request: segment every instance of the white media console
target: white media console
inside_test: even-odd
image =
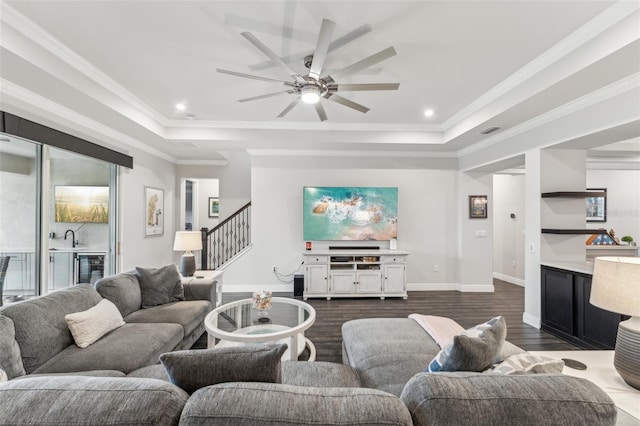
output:
[[[304,252],[304,301],[308,298],[325,297],[329,300],[333,297],[379,297],[383,299],[387,297],[400,297],[407,298],[406,283],[406,258],[410,253],[400,250],[372,249],[364,250],[352,249],[354,250],[317,250]]]

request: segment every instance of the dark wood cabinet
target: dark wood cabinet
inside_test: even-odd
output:
[[[620,315],[595,307],[589,303],[591,288],[591,276],[575,272],[550,267],[542,266],[541,273],[541,328],[546,331],[583,348],[590,349],[614,349],[618,324],[624,318]]]

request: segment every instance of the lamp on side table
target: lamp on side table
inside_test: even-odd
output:
[[[181,274],[186,277],[192,276],[196,272],[195,257],[191,250],[201,250],[202,246],[201,233],[198,231],[178,231],[176,234],[174,244],[174,251],[186,251],[181,258],[180,267],[179,269]]]
[[[590,304],[617,313],[631,316],[629,320],[619,322],[615,351],[614,366],[625,382],[636,389],[640,389],[640,258],[632,257],[597,257],[595,260],[590,299]]]

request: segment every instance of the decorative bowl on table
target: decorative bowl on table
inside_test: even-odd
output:
[[[271,301],[272,297],[272,292],[265,290],[261,290],[253,293],[253,297],[252,298],[253,302],[252,304],[253,308],[258,310],[258,315],[263,316],[268,315],[268,310],[271,309],[272,305]]]

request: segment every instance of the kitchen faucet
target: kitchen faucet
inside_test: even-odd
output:
[[[72,248],[75,248],[78,243],[75,238],[75,232],[72,230],[70,229],[65,232],[64,240],[65,239],[66,241],[68,233],[71,233],[72,235]]]

